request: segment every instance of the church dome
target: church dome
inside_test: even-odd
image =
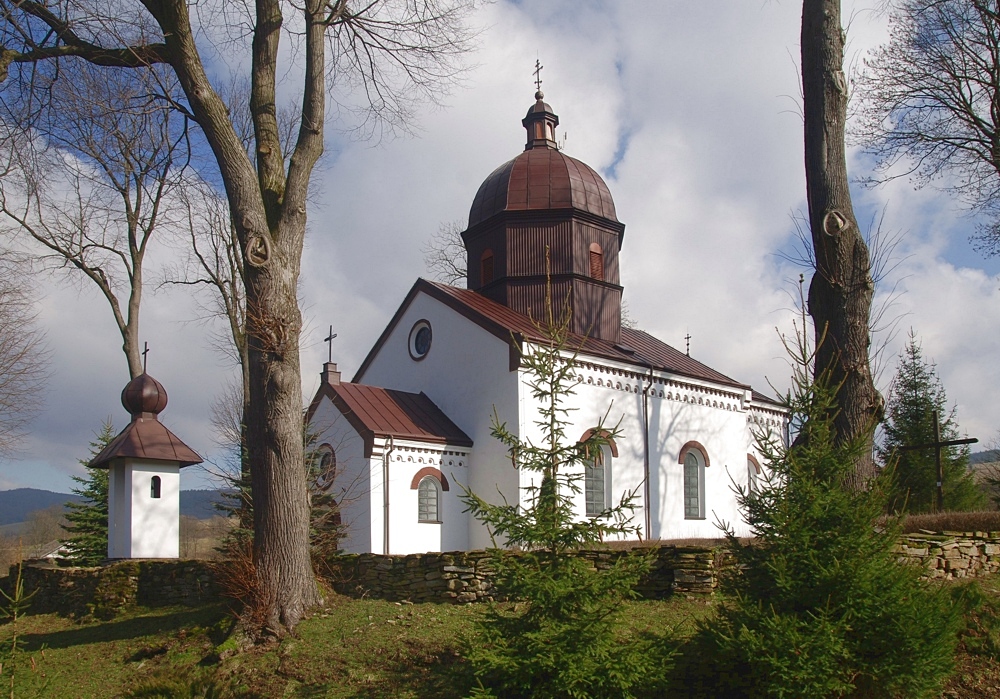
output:
[[[158,414],[167,406],[167,394],[162,384],[147,374],[143,373],[130,381],[122,391],[121,399],[123,407],[133,416],[145,413]]]
[[[610,191],[601,176],[585,163],[563,154],[557,147],[554,134],[559,119],[542,99],[540,90],[536,95],[536,100],[522,122],[528,133],[528,140],[524,152],[496,169],[481,185],[471,206],[468,227],[472,227],[503,211],[533,211],[549,209],[574,209],[617,222],[614,204]]]

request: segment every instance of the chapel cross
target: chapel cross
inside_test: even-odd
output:
[[[325,339],[324,337],[324,342],[328,342],[328,363],[332,363],[332,340],[336,338],[337,334],[333,332],[331,324],[329,330],[329,334]]]
[[[534,72],[536,85],[536,90],[540,91],[541,87],[542,81],[540,77],[540,71],[545,67],[541,65],[539,59],[536,59],[536,67]]]
[[[942,441],[940,434],[939,412],[935,409],[932,413],[934,424],[934,442],[925,444],[899,447],[899,451],[909,451],[934,448],[936,456],[937,485],[937,512],[943,512],[944,506],[942,447],[972,444],[979,442],[977,438],[968,438]]]
[[[144,349],[141,353],[143,362],[143,373],[146,374],[147,364],[147,355],[149,351],[148,342],[144,342]]]
[[[685,337],[686,343],[686,355],[690,357],[690,341],[692,337],[689,332]]]

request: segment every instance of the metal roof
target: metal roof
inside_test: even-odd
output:
[[[311,404],[306,419],[311,420],[321,397],[327,395],[364,440],[366,457],[371,455],[374,437],[389,437],[461,447],[473,447],[473,441],[424,393],[414,393],[354,383],[324,383]]]
[[[159,461],[178,462],[181,468],[203,462],[200,456],[185,444],[154,417],[135,417],[130,424],[90,462],[89,467],[106,467],[113,458],[132,458]]]
[[[750,389],[749,385],[737,381],[711,368],[641,330],[621,328],[621,343],[571,334],[569,338],[569,349],[635,366],[639,371],[652,369],[741,389]],[[473,291],[418,279],[397,313],[358,371],[355,380],[359,380],[405,308],[417,292],[423,292],[439,300],[495,335],[509,342],[513,333],[529,341],[544,341],[545,337],[530,318]]]
[[[179,462],[180,467],[202,463],[201,457],[158,421],[157,414],[167,406],[168,396],[162,384],[144,372],[130,381],[123,390],[121,395],[122,405],[132,414],[132,421],[89,463],[89,467],[106,467],[114,458],[132,458],[158,461]]]

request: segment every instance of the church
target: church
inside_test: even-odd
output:
[[[593,465],[584,466],[577,506],[580,518],[595,516],[630,491],[638,493],[632,519],[645,539],[718,538],[717,522],[726,521],[742,536],[749,532],[737,506],[733,484],[754,487],[765,466],[756,450],[755,435],[762,431],[787,439],[787,414],[777,402],[645,333],[622,325],[619,256],[624,234],[609,188],[596,171],[558,149],[555,131],[560,121],[539,90],[522,123],[528,134],[524,151],[492,172],[478,187],[462,237],[467,253],[467,289],[417,279],[350,383],[342,380],[335,363],[324,365],[321,384],[307,411],[326,482],[339,503],[346,536],[341,545],[346,552],[396,554],[478,549],[491,546],[490,533],[464,510],[461,485],[490,501],[517,502],[533,475],[514,469],[504,446],[490,435],[493,414],[520,438],[537,439],[536,408],[519,358],[543,338],[532,319],[543,317],[547,283],[551,284],[551,298],[571,305],[571,346],[578,349],[568,435],[583,439],[600,424],[618,425],[619,433]]]

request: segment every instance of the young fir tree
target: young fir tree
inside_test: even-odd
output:
[[[85,498],[85,503],[67,503],[68,511],[66,518],[68,523],[64,528],[69,535],[65,542],[71,552],[69,558],[74,564],[84,566],[98,566],[107,558],[108,546],[108,503],[109,471],[105,468],[88,468],[86,477],[73,476],[73,480],[80,484],[81,488],[73,488],[72,492]],[[88,458],[79,461],[85,466],[116,437],[113,425],[110,419],[103,424],[94,441],[90,443],[91,450]]]
[[[737,499],[755,538],[749,542],[739,540],[730,529],[726,543],[733,563],[721,580],[723,596],[715,618],[702,623],[680,655],[677,691],[685,697],[777,698],[820,697],[935,697],[950,671],[962,611],[945,590],[920,580],[921,568],[897,562],[898,521],[882,519],[886,501],[883,478],[875,478],[865,490],[851,487],[855,461],[866,441],[844,444],[834,438],[835,394],[823,375],[811,382],[810,355],[805,347],[796,348],[794,387],[784,401],[791,413],[793,431],[806,433],[789,448],[773,438],[758,437],[758,445],[770,468],[764,483],[754,490],[736,486]]]
[[[909,341],[900,356],[888,403],[882,443],[878,450],[880,461],[891,469],[895,477],[890,492],[889,506],[892,511],[929,512],[937,508],[937,469],[935,449],[905,450],[901,447],[933,443],[935,439],[934,410],[939,414],[941,440],[957,439],[958,433],[954,408],[948,413],[945,390],[936,374],[935,365],[924,360],[921,348],[911,330]],[[944,507],[945,511],[965,511],[979,509],[985,505],[985,498],[968,467],[968,452],[967,448],[947,447],[942,449]]]
[[[618,432],[599,424],[585,442],[567,440],[568,400],[575,384],[575,357],[567,346],[569,316],[554,319],[550,297],[547,301],[547,324],[537,326],[547,340],[524,351],[521,359],[533,397],[539,406],[539,443],[520,438],[494,415],[493,436],[507,446],[514,468],[536,474],[533,484],[525,487],[521,503],[492,504],[467,490],[463,499],[473,515],[489,528],[493,536],[520,552],[493,548],[494,586],[496,597],[513,603],[492,603],[481,621],[467,654],[480,685],[474,696],[511,698],[602,697],[647,696],[665,665],[646,641],[623,637],[618,621],[622,601],[633,596],[634,583],[649,569],[646,555],[623,556],[608,570],[594,570],[588,562],[574,555],[580,548],[597,546],[607,536],[639,533],[631,521],[635,493],[628,494],[596,518],[582,519],[573,501],[579,495],[584,464],[592,461]]]

